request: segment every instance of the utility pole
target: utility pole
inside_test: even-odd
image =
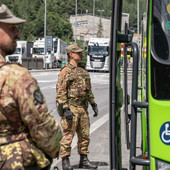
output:
[[[75,17],[76,15],[75,19],[76,17],[75,26],[75,42],[76,44],[77,34],[77,0],[75,0],[76,5],[75,6]]]
[[[45,9],[44,20],[44,68],[46,68],[45,58],[46,52],[46,7],[47,9],[46,4],[47,0],[44,0],[45,5]]]
[[[139,0],[137,0],[137,27],[138,41],[138,48],[139,46]]]
[[[94,37],[94,23],[95,11],[95,0],[93,0],[93,39]]]

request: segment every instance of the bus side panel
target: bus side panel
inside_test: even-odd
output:
[[[165,131],[164,124],[165,123],[169,120],[170,120],[169,112],[170,110],[170,102],[168,101],[160,101],[153,99],[153,98],[150,93],[150,104],[149,108],[150,112],[150,140],[151,156],[155,157],[168,162],[170,161],[169,157],[170,151],[170,146],[165,144],[164,144],[162,140],[166,140],[164,141],[170,140],[170,137],[164,139],[165,136],[161,136],[163,135],[163,131]],[[161,131],[161,126],[163,129],[162,133]]]

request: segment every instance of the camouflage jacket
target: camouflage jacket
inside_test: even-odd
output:
[[[57,87],[56,86],[57,92],[56,99],[59,103],[63,105],[63,108],[68,107],[69,107],[69,101],[75,101],[75,105],[79,103],[82,101],[86,100],[91,104],[95,103],[94,96],[91,89],[91,85],[89,73],[84,69],[80,67],[76,67],[68,63],[62,68],[58,78]]]
[[[49,112],[46,103],[45,99],[39,88],[37,81],[32,77],[28,70],[16,64],[7,64],[0,68],[0,129],[0,145],[11,143],[11,141],[19,140],[23,139],[34,143],[42,152],[38,152],[36,159],[40,159],[44,153],[52,157],[57,157],[58,153],[60,149],[60,142],[62,135],[60,127],[58,123],[54,118]],[[2,62],[5,62],[1,56],[0,58],[0,63],[2,66]]]

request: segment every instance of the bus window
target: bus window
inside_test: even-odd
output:
[[[159,0],[155,0],[154,3],[153,11],[152,26],[152,32],[151,34],[152,38],[152,42],[151,49],[152,47],[153,56],[157,61],[163,64],[170,64],[170,55],[169,48],[170,42],[169,38],[170,34],[170,0],[165,1]]]
[[[56,53],[57,52],[58,40],[57,38],[54,42],[54,53]]]
[[[151,73],[152,71],[151,79],[151,83],[152,95],[155,99],[162,100],[170,100],[170,87],[169,89],[170,83],[170,66],[161,64],[157,62],[152,58],[152,66],[151,66],[152,68]]]
[[[161,1],[162,5],[161,6],[161,19],[162,27],[167,36],[170,36],[170,0],[165,0],[167,1]]]
[[[169,89],[170,81],[170,50],[169,52],[170,41],[170,0],[163,1],[161,0],[155,0],[154,2],[153,11],[153,15],[151,29],[151,57],[151,87],[152,95],[155,99],[162,100],[170,100],[170,87]]]

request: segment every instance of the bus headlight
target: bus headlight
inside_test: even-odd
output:
[[[165,161],[156,160],[156,166],[157,168],[155,169],[160,170],[170,170],[170,163],[164,162]]]

